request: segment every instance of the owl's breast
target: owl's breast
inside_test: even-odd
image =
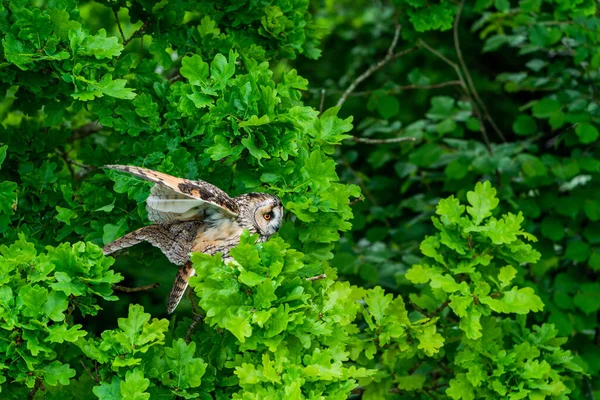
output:
[[[199,252],[212,255],[218,252],[222,252],[226,256],[230,249],[239,243],[240,237],[244,229],[234,220],[227,218],[223,218],[213,222],[209,225],[205,225],[200,228],[193,242],[192,252]]]

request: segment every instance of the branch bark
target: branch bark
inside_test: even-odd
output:
[[[155,283],[153,284],[147,285],[139,287],[127,287],[118,285],[114,285],[113,284],[112,289],[116,291],[126,292],[128,293],[142,291],[150,290],[156,288],[160,286],[160,283]]]
[[[397,44],[400,35],[401,25],[397,24],[396,25],[393,39],[385,57],[376,63],[372,65],[352,82],[344,92],[335,106],[341,107],[349,96],[355,89],[358,85],[386,64],[393,59],[409,53],[416,48],[406,50],[397,54],[394,54],[394,50]]]
[[[378,139],[362,138],[354,136],[353,135],[352,139],[357,142],[369,144],[380,144],[397,143],[407,141],[416,141],[416,138],[412,137],[390,138],[392,139]]]
[[[464,4],[464,0],[461,0],[459,4],[455,20],[454,19],[453,29],[454,43],[458,59],[466,77],[470,89],[475,99],[483,111],[486,118],[494,130],[503,141],[507,142],[505,137],[491,116],[485,104],[480,98],[463,57],[460,45],[458,33],[458,27]]]

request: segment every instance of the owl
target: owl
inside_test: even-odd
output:
[[[259,241],[263,242],[279,230],[282,222],[283,208],[281,201],[277,196],[264,193],[247,193],[233,198],[217,187],[204,181],[193,181],[174,177],[166,174],[135,166],[109,165],[103,167],[125,172],[155,183],[146,202],[148,217],[153,224],[134,231],[106,245],[103,249],[104,255],[109,255],[117,251],[145,241],[160,249],[170,261],[180,267],[174,282],[168,301],[167,312],[172,313],[179,303],[188,285],[188,279],[196,273],[189,258],[190,252],[199,252],[211,255],[221,251],[226,262],[231,260],[229,253],[230,249],[238,244],[242,233],[246,229],[253,234],[259,233]]]

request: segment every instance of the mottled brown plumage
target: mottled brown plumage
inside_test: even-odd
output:
[[[138,229],[106,245],[103,250],[104,254],[108,255],[146,240],[166,255],[170,262],[180,266],[169,299],[167,309],[169,313],[173,312],[186,290],[189,278],[196,273],[189,259],[190,252],[199,252],[212,255],[221,252],[226,262],[231,259],[228,256],[230,249],[239,243],[240,236],[245,229],[260,235],[260,240],[265,241],[279,229],[283,214],[283,207],[278,197],[263,193],[250,193],[231,198],[223,191],[215,186],[203,181],[192,181],[139,167],[112,165],[104,167],[132,174],[155,183],[147,200],[148,217],[155,224]]]

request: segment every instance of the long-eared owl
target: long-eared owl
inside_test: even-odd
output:
[[[125,172],[155,183],[146,202],[149,220],[154,223],[134,231],[106,245],[103,249],[104,254],[108,255],[141,242],[146,241],[161,250],[172,263],[180,267],[168,300],[167,312],[172,313],[179,303],[188,285],[188,279],[196,273],[189,258],[190,252],[199,252],[212,255],[221,252],[225,261],[230,261],[229,250],[238,244],[242,233],[245,229],[254,234],[259,233],[259,241],[265,241],[279,229],[282,222],[283,208],[280,199],[276,196],[264,193],[248,193],[233,198],[215,186],[203,181],[193,181],[174,177],[166,174],[135,166],[108,165],[104,167]]]

